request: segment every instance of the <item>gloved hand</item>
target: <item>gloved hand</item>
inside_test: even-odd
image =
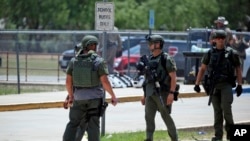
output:
[[[242,94],[242,86],[241,85],[237,85],[236,89],[235,90],[237,94],[237,98],[238,97]]]
[[[201,90],[199,85],[195,85],[194,90],[194,92],[195,90],[198,94]]]

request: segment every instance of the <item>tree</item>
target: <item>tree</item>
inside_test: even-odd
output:
[[[237,28],[239,20],[245,24],[246,24],[246,15],[250,15],[250,9],[249,11],[250,4],[249,0],[211,0],[208,2],[204,0],[163,0],[165,1],[157,0],[128,0],[124,1],[118,0],[108,0],[115,4],[115,25],[122,29],[148,29],[149,10],[153,9],[155,12],[155,29],[158,30],[162,29],[172,31],[182,31],[189,27],[210,27],[217,16],[225,16],[230,22],[230,28]],[[7,19],[7,27],[12,29],[15,24],[15,28],[30,29],[47,29],[70,30],[93,30],[95,23],[95,3],[98,0],[52,0],[54,1],[46,0],[0,0],[0,18],[4,18]]]

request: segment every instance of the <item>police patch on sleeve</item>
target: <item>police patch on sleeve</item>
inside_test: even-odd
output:
[[[170,57],[168,60],[168,61],[170,65],[166,68],[169,68],[169,72],[174,71],[176,71],[177,70],[176,63],[173,58]]]
[[[103,64],[101,66],[101,70],[100,74],[102,75],[105,74],[109,74],[108,70],[107,63],[104,59],[101,64]]]

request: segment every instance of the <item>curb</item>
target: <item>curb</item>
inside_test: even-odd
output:
[[[29,103],[12,104],[8,105],[0,105],[0,112],[7,111],[14,111],[23,110],[38,109],[55,108],[63,108],[63,102],[65,101],[49,101],[51,102],[47,102]],[[118,97],[119,101],[119,103],[134,102],[140,101],[141,97],[141,96],[136,95],[138,96],[121,97]],[[189,98],[200,97],[207,96],[204,91],[200,93],[181,93],[179,94],[179,98]],[[106,101],[110,103],[111,99],[109,98],[107,98]]]

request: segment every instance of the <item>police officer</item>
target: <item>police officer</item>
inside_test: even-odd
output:
[[[109,74],[113,74],[114,72],[114,60],[117,54],[120,53],[121,53],[122,49],[122,41],[120,35],[121,34],[115,33],[109,33],[107,37],[107,56],[106,54],[107,58],[106,57],[107,61],[107,62]],[[98,52],[101,56],[103,51],[104,50],[102,42],[100,42],[100,43],[98,47]],[[103,34],[100,34],[100,38],[99,36],[100,41],[104,40],[103,39]],[[117,32],[118,32],[118,28],[116,27],[114,27],[114,31]]]
[[[232,111],[232,107],[233,97],[232,88],[236,86],[235,79],[234,75],[236,71],[237,80],[238,84],[236,88],[237,96],[240,96],[242,92],[242,73],[240,68],[241,64],[239,57],[235,51],[230,47],[226,47],[225,44],[226,32],[223,30],[216,30],[214,37],[216,44],[216,46],[211,49],[204,55],[202,59],[202,63],[197,76],[194,89],[196,92],[200,92],[200,88],[199,85],[207,69],[208,77],[211,83],[210,85],[214,85],[210,91],[211,101],[213,106],[214,114],[214,123],[215,137],[212,138],[212,141],[221,141],[223,137],[223,118],[225,121],[225,129],[227,133],[227,139],[230,140],[230,125],[234,124]]]
[[[209,39],[210,39],[210,43],[211,45],[215,45],[214,32],[216,30],[220,30],[218,29],[226,31],[227,35],[225,41],[225,43],[228,47],[230,43],[228,42],[233,38],[230,28],[229,28],[226,26],[230,23],[226,20],[226,18],[222,16],[219,16],[214,22],[215,26],[214,28],[211,32]]]
[[[177,70],[175,62],[172,57],[171,57],[166,53],[162,51],[164,43],[164,38],[159,35],[152,35],[147,38],[150,50],[152,54],[150,55],[148,60],[149,68],[150,72],[145,74],[145,94],[141,100],[142,105],[145,105],[145,109],[146,131],[146,141],[153,141],[153,136],[155,129],[155,124],[154,120],[157,111],[159,111],[164,122],[167,127],[169,135],[172,141],[177,141],[178,137],[176,127],[174,122],[170,114],[171,112],[171,106],[173,102],[174,98],[174,94],[176,85],[176,70]],[[157,87],[156,81],[160,83],[160,88]],[[164,57],[165,60],[164,63],[160,61],[164,61],[160,57]],[[158,77],[156,78],[152,78],[152,75]],[[155,72],[157,74],[151,74]]]
[[[80,127],[80,129],[84,130],[88,127],[88,141],[100,141],[100,131],[99,127],[100,119],[100,111],[103,101],[104,89],[111,95],[112,103],[114,106],[117,104],[117,100],[107,77],[108,73],[107,66],[104,60],[95,53],[96,47],[98,43],[98,39],[94,36],[90,35],[85,35],[82,40],[82,49],[79,50],[76,56],[70,62],[67,68],[66,73],[67,73],[66,80],[66,88],[68,92],[68,104],[72,104],[70,108],[69,117],[69,121],[66,127],[63,137],[63,141],[75,141],[79,130],[76,128]]]

